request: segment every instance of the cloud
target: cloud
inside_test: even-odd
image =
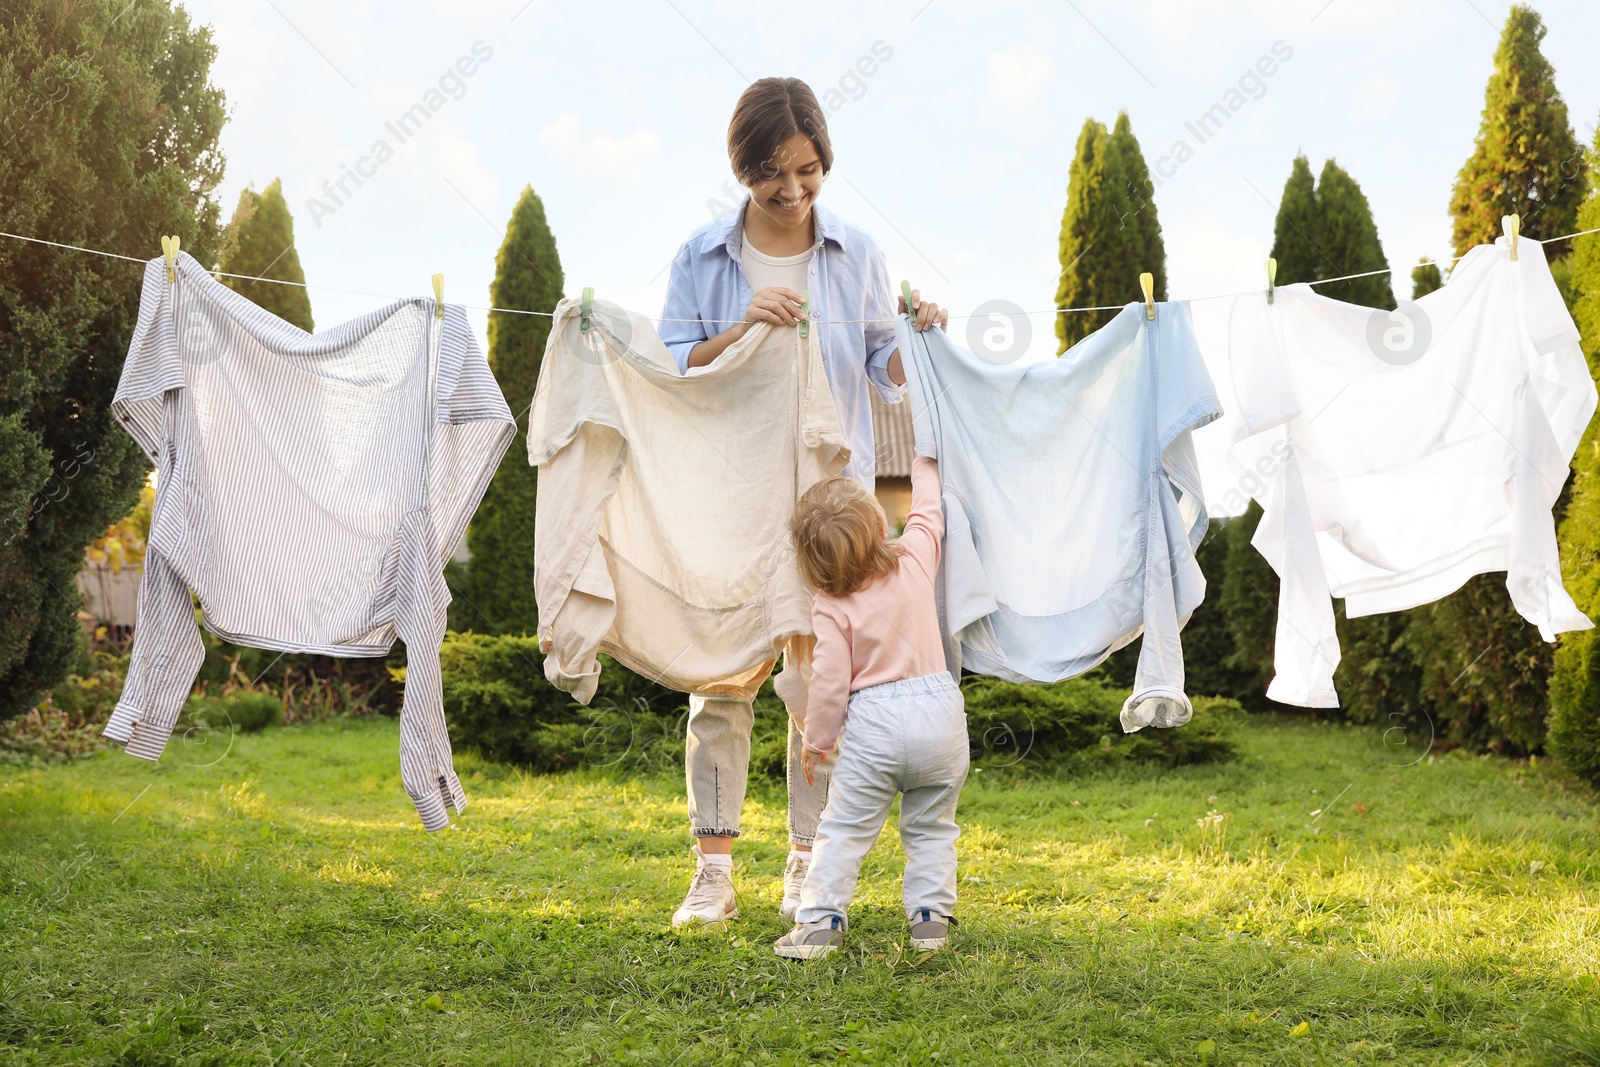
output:
[[[1001,105],[1017,109],[1030,107],[1038,103],[1040,94],[1049,75],[1049,64],[1041,54],[1026,46],[1018,46],[1007,50],[990,52],[988,58],[990,89]]]
[[[450,133],[438,137],[435,150],[431,145],[428,157],[438,171],[455,186],[474,204],[486,204],[493,200],[496,189],[493,181],[480,163],[476,146],[471,142]]]
[[[652,131],[638,131],[620,139],[585,131],[577,115],[564,114],[540,131],[539,140],[543,146],[568,162],[598,177],[615,179],[626,178],[634,182],[644,180],[640,164],[656,153],[660,145],[660,137]]]

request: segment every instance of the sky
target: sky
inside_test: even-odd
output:
[[[588,285],[613,302],[659,315],[669,262],[688,234],[739,197],[726,156],[726,124],[739,93],[754,78],[781,74],[806,79],[827,109],[836,159],[821,199],[881,245],[895,289],[902,278],[952,311],[951,332],[974,348],[982,331],[1020,323],[1010,341],[1030,359],[1052,356],[1058,236],[1073,148],[1086,117],[1110,123],[1125,109],[1156,178],[1171,298],[1192,299],[1262,287],[1278,199],[1296,153],[1338,161],[1366,192],[1402,298],[1418,258],[1451,256],[1448,203],[1456,173],[1471,151],[1507,5],[1486,0],[898,0],[765,6],[724,0],[664,0],[633,3],[483,0],[327,4],[310,0],[188,0],[194,21],[212,25],[218,50],[211,77],[228,95],[222,208],[226,219],[243,188],[282,178],[318,326],[334,326],[394,297],[431,295],[430,275],[444,272],[446,301],[484,306],[506,220],[525,185],[541,195],[572,296]],[[1600,114],[1600,10],[1592,0],[1535,0],[1550,32],[1543,45],[1580,140],[1591,144]],[[1214,512],[1228,483],[1224,425],[1196,433]],[[1190,127],[1237,89],[1245,101],[1202,141]],[[971,316],[993,300],[1037,314],[1013,320]],[[437,106],[420,128],[395,125],[418,102]],[[1223,302],[1196,300],[1197,320]],[[487,312],[468,312],[482,339]]]

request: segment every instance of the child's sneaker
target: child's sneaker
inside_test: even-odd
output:
[[[781,917],[787,920],[793,920],[800,904],[800,892],[810,865],[812,853],[791,850],[783,875],[784,892],[779,911]]]
[[[953,917],[938,915],[925,907],[910,915],[910,944],[912,949],[920,951],[935,951],[945,948],[948,942],[949,928],[958,924]]]
[[[843,923],[839,916],[830,916],[810,924],[798,924],[788,933],[773,943],[774,951],[780,957],[792,959],[816,959],[831,953],[842,947],[844,934]]]
[[[672,927],[680,927],[694,922],[713,923],[734,919],[738,912],[732,877],[731,863],[726,865],[709,861],[696,849],[697,867],[684,902],[672,917]]]

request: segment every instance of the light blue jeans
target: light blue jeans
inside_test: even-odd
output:
[[[969,750],[962,694],[947,672],[866,687],[851,694],[827,800],[815,838],[811,864],[802,889],[796,922],[809,923],[835,915],[845,920],[859,876],[862,861],[881,833],[896,793],[901,796],[900,835],[906,858],[902,896],[908,917],[924,907],[939,915],[951,917],[956,901],[956,805],[969,768]]]

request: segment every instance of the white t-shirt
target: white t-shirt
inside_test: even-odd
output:
[[[753,293],[772,286],[783,286],[802,293],[809,288],[807,277],[809,265],[814,249],[809,249],[797,255],[782,257],[774,257],[761,252],[753,247],[746,237],[741,237],[741,263]]]

